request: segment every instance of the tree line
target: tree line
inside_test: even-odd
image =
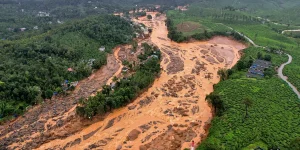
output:
[[[97,95],[93,97],[89,97],[87,100],[81,99],[80,104],[76,109],[77,114],[83,117],[90,118],[97,114],[103,114],[112,110],[123,106],[129,103],[137,97],[142,90],[146,88],[153,83],[155,78],[160,71],[160,51],[156,48],[145,43],[143,44],[145,52],[141,55],[146,55],[146,59],[142,58],[139,67],[138,65],[134,74],[127,78],[120,79],[114,78],[115,86],[104,85],[101,92],[97,93]],[[158,57],[150,57],[154,55]]]
[[[210,31],[204,30],[204,32],[202,33],[194,33],[193,35],[189,36],[184,36],[183,33],[178,31],[176,26],[173,21],[172,18],[167,18],[166,23],[167,28],[169,32],[167,37],[176,42],[181,42],[186,41],[192,38],[198,40],[205,40],[210,39],[215,36],[221,35],[222,36],[226,36],[233,37],[235,40],[245,42],[247,41],[244,37],[234,31],[227,31],[229,32],[223,31]]]

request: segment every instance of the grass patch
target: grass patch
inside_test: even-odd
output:
[[[263,149],[267,149],[266,150],[268,149],[268,144],[267,146],[264,142],[260,141],[258,142],[254,142],[256,143],[251,144],[248,146],[242,149],[243,150],[254,150],[259,147]]]
[[[204,33],[204,32],[206,29],[206,27],[199,24],[200,23],[189,21],[185,21],[187,22],[183,22],[176,25],[178,26],[176,26],[178,31],[183,33],[183,34],[187,36],[190,35],[191,35],[197,32],[200,33]]]

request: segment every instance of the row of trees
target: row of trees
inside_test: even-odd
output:
[[[262,20],[263,19],[258,19],[260,18],[244,15],[243,15],[235,13],[222,13],[221,15],[217,14],[210,16],[214,19],[232,20],[236,21],[251,22],[261,22]]]
[[[172,20],[173,19],[167,18],[166,23],[167,28],[169,32],[168,33],[168,38],[169,38],[174,41],[178,42],[182,42],[187,40],[187,39],[183,34],[182,32],[178,32],[177,29],[177,28]]]
[[[154,51],[151,53],[143,53],[148,55],[149,58],[144,61],[143,59],[140,61],[143,61],[132,76],[128,78],[121,79],[113,78],[116,83],[116,87],[112,87],[107,85],[103,86],[102,91],[95,96],[94,97],[90,97],[86,100],[80,99],[80,106],[77,106],[76,111],[79,115],[87,118],[91,118],[97,114],[102,114],[112,110],[123,106],[127,104],[137,97],[140,92],[151,84],[160,70],[160,59],[153,57],[149,57]],[[148,46],[148,44],[143,44]]]
[[[176,26],[174,22],[171,17],[168,17],[166,21],[166,25],[168,29],[169,33],[168,34],[168,38],[169,38],[174,41],[179,42],[187,41],[188,40],[192,38],[198,40],[206,40],[218,35],[224,36],[228,36],[232,37],[237,40],[240,41],[244,42],[247,41],[243,36],[234,31],[210,31],[204,30],[204,32],[200,33],[194,33],[193,35],[189,36],[184,36],[183,33],[178,31]]]

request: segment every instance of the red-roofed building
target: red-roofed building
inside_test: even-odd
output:
[[[69,68],[67,69],[69,72],[73,72],[74,71],[73,68]]]

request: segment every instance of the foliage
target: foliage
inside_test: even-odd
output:
[[[245,105],[246,109],[246,113],[245,118],[246,118],[250,117],[248,115],[248,108],[252,106],[253,105],[252,102],[253,104],[252,100],[251,100],[248,98],[244,98],[243,103]]]
[[[89,97],[86,101],[82,100],[80,104],[77,108],[77,113],[84,117],[91,118],[97,114],[102,114],[116,108],[122,107],[132,101],[142,90],[146,88],[154,81],[155,77],[160,71],[160,59],[156,58],[147,58],[153,53],[155,48],[143,42],[144,49],[149,49],[145,51],[153,51],[146,54],[147,60],[140,60],[143,61],[138,68],[134,74],[128,78],[120,80],[116,82],[116,87],[112,88],[106,85],[102,87],[102,92],[97,94],[95,97]]]
[[[244,37],[239,34],[235,32],[229,32],[232,31],[225,26],[221,24],[215,24],[217,23],[212,24],[208,22],[206,21],[208,20],[199,21],[196,17],[190,16],[190,15],[186,13],[181,13],[180,11],[176,11],[172,10],[174,11],[168,11],[167,16],[166,24],[168,28],[169,34],[168,32],[168,37],[172,40],[177,42],[181,42],[186,41],[192,38],[194,39],[201,40],[206,40],[218,35],[225,36],[229,36],[239,41],[246,41]],[[186,32],[179,32],[177,28],[177,26],[183,23],[183,22],[187,22],[190,21],[197,23],[198,21],[201,25],[201,30],[197,29],[192,31]]]
[[[230,78],[214,86],[214,94],[219,95],[224,104],[224,108],[223,115],[215,117],[212,122],[207,139],[200,144],[199,150],[218,149],[218,150],[227,149],[233,150],[236,149],[242,149],[261,141],[270,147],[278,147],[283,150],[288,149],[295,138],[300,137],[300,131],[297,127],[300,120],[298,114],[300,111],[299,102],[297,97],[286,83],[277,77],[271,77],[268,79],[258,79],[246,78],[244,70],[238,71],[236,66],[233,69],[233,73]],[[244,51],[245,53],[240,61],[247,62],[249,58],[255,58],[258,51],[263,55],[267,53],[259,48],[250,47]],[[272,64],[279,64],[285,62],[288,58],[278,55],[269,53],[272,57]],[[252,104],[250,109],[248,108],[250,103],[245,103],[245,97],[251,100]],[[245,119],[245,106],[250,116]],[[285,123],[285,127],[281,125]],[[261,147],[265,147],[263,143]],[[244,75],[240,76],[241,72]]]
[[[161,57],[161,53],[159,49],[158,48],[158,47],[151,46],[146,43],[142,43],[143,51],[138,57],[141,61],[143,60],[147,60],[149,56],[150,57],[151,57],[155,55],[159,60]]]
[[[233,73],[232,70],[220,69],[220,71],[219,69],[217,73],[220,77],[221,81],[223,81],[227,80],[232,73]]]
[[[205,99],[214,107],[214,110],[217,115],[217,116],[221,116],[224,110],[224,104],[219,95],[215,93],[210,93],[212,94],[207,95]]]
[[[147,15],[147,19],[151,20],[152,19],[152,15]]]
[[[40,35],[39,34],[13,41],[4,41],[0,42],[1,51],[0,52],[0,102],[9,103],[14,106],[25,101],[28,106],[36,103],[42,98],[51,98],[54,92],[60,88],[65,80],[72,81],[77,81],[89,75],[93,69],[97,69],[106,63],[106,53],[98,50],[99,46],[105,46],[107,51],[116,45],[130,42],[133,36],[133,29],[129,22],[117,17],[108,15],[92,17],[80,21],[76,21],[64,24],[57,28]],[[70,72],[67,69],[72,67],[74,71]],[[13,113],[5,113],[6,116]],[[18,108],[14,107],[18,113]],[[96,61],[90,61],[94,59]]]

